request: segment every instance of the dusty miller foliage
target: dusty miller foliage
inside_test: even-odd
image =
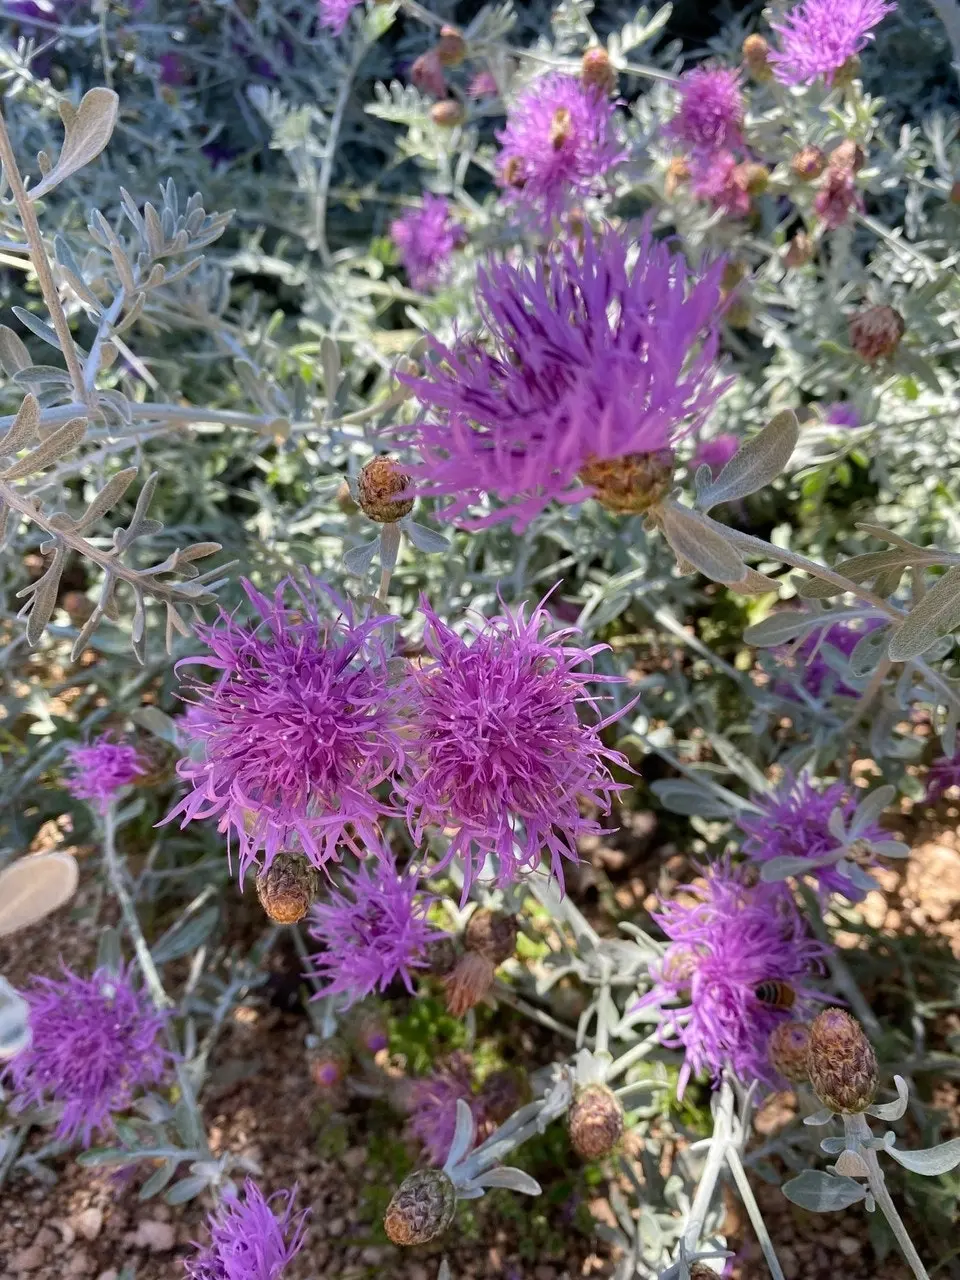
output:
[[[796,222],[782,200],[764,199],[758,224],[726,220],[666,182],[672,151],[661,130],[689,50],[671,35],[669,7],[605,14],[593,29],[589,3],[482,7],[465,16],[449,4],[361,6],[341,39],[316,28],[311,5],[265,0],[260,5],[151,3],[134,13],[114,6],[0,39],[7,145],[29,187],[3,165],[0,494],[3,522],[3,861],[23,853],[44,821],[70,811],[81,833],[87,818],[54,782],[65,743],[120,725],[173,740],[172,663],[196,650],[193,621],[238,604],[241,572],[264,588],[305,570],[367,605],[390,568],[390,608],[409,619],[423,591],[444,618],[534,599],[556,583],[586,643],[614,640],[599,670],[624,675],[642,652],[648,675],[607,689],[621,705],[641,693],[618,733],[636,768],[657,759],[657,803],[685,819],[688,849],[701,857],[723,850],[746,793],[767,791],[771,767],[844,772],[857,756],[874,760],[895,797],[919,799],[917,766],[956,749],[960,696],[954,633],[960,621],[960,281],[959,122],[948,25],[927,5],[905,3],[863,57],[863,88],[814,112],[785,94],[749,123],[776,184],[797,146],[854,138],[866,151],[867,211],[830,236],[817,270],[785,271],[782,254]],[[656,231],[676,234],[692,262],[724,252],[749,267],[746,322],[724,328],[733,383],[710,428],[752,442],[720,480],[684,473],[659,522],[610,514],[595,502],[549,510],[524,532],[439,530],[428,502],[389,537],[335,496],[415,409],[393,376],[399,361],[417,359],[424,330],[448,338],[475,325],[475,270],[489,253],[532,243],[491,184],[501,107],[480,99],[454,130],[433,123],[428,100],[401,74],[448,19],[464,27],[472,63],[494,69],[505,98],[551,65],[576,72],[583,49],[602,37],[618,75],[628,159],[601,208],[612,219],[651,215]],[[183,955],[194,961],[182,1005],[183,1093],[176,1108],[151,1095],[111,1149],[85,1153],[87,1164],[161,1163],[142,1190],[178,1203],[220,1183],[243,1162],[213,1159],[191,1103],[231,1006],[260,980],[260,949],[238,961],[221,944],[226,868],[216,833],[152,831],[159,807],[141,794],[120,813],[149,851],[133,897],[179,908],[152,952],[156,971]],[[843,1208],[874,1194],[848,1175],[824,1173],[803,1126],[748,1149],[751,1097],[727,1081],[715,1096],[713,1140],[662,1173],[662,1154],[684,1124],[664,1103],[663,1075],[630,1098],[632,1126],[646,1138],[642,1157],[621,1160],[636,1200],[614,1191],[621,1276],[685,1275],[690,1257],[723,1255],[716,1178],[781,1180],[775,1157],[799,1174],[793,1198],[810,1208]],[[516,997],[539,1009],[552,982],[572,974],[592,1000],[577,1030],[579,1055],[545,1075],[535,1102],[457,1166],[469,1144],[463,1117],[452,1164],[462,1195],[482,1194],[484,1172],[565,1110],[574,1084],[602,1078],[629,1087],[640,1061],[676,1062],[654,1043],[655,1019],[629,1013],[660,945],[642,932],[600,940],[573,905],[534,885],[562,938],[545,974],[511,972]],[[446,288],[429,298],[406,286],[386,234],[390,219],[428,190],[448,195],[470,230]],[[848,617],[881,622],[849,659],[829,659],[855,698],[821,701],[767,654]],[[849,312],[877,300],[897,307],[907,331],[897,358],[877,371],[859,361],[846,336]],[[936,1002],[916,1007],[915,1025],[886,1028],[883,1055],[909,1077],[958,1060],[925,1045]],[[830,978],[874,1036],[881,1029],[858,991],[882,966],[869,946]],[[732,16],[704,51],[735,65],[756,14]],[[845,396],[866,425],[851,433],[820,423],[809,407]],[[54,1147],[25,1155],[8,1131],[0,1168],[45,1175]],[[859,1129],[824,1141],[830,1155],[893,1149]],[[926,1148],[936,1146],[938,1117],[913,1094],[912,1113]],[[896,1148],[899,1163],[928,1175],[949,1169],[953,1154],[914,1159]],[[829,923],[871,933],[853,908],[832,907]],[[182,82],[164,84],[158,72],[166,55],[182,60]],[[40,236],[57,305],[35,269]],[[120,938],[109,933],[101,959],[116,961]],[[769,680],[750,674],[749,645]],[[795,607],[771,614],[774,597]]]

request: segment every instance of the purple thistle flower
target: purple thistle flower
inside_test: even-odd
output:
[[[113,1129],[113,1114],[127,1109],[139,1088],[161,1081],[172,1065],[173,1057],[160,1040],[168,1016],[155,1010],[144,993],[133,988],[128,970],[117,973],[100,967],[89,980],[80,977],[61,964],[62,980],[35,976],[31,987],[22,993],[30,1007],[29,1024],[32,1041],[9,1061],[5,1073],[12,1086],[14,1111],[22,1111],[30,1106],[61,1105],[62,1112],[56,1131],[57,1140],[89,1146],[93,1136]]]
[[[862,425],[860,414],[852,403],[848,401],[841,401],[824,406],[821,411],[826,424],[854,428]]]
[[[142,762],[135,748],[126,743],[114,741],[105,736],[87,745],[73,745],[67,748],[68,767],[72,772],[66,783],[68,791],[76,798],[94,805],[100,814],[106,813],[119,791],[145,772]]]
[[[452,252],[465,241],[466,236],[464,228],[452,218],[448,201],[443,197],[427,193],[423,199],[422,208],[410,211],[391,223],[390,234],[398,250],[412,287],[420,292],[429,292],[443,282]]]
[[[244,588],[261,621],[244,626],[222,611],[216,624],[196,628],[210,654],[181,660],[177,668],[204,664],[218,674],[213,684],[191,682],[186,689],[199,708],[179,723],[195,747],[178,765],[178,772],[193,788],[163,821],[182,816],[181,827],[196,819],[219,818],[219,829],[237,839],[240,878],[253,862],[268,867],[279,851],[300,848],[317,867],[338,857],[337,843],[380,845],[374,821],[383,810],[372,791],[400,765],[403,755],[397,715],[387,681],[386,658],[378,632],[392,620],[385,617],[356,621],[349,606],[319,583],[304,589],[287,579],[276,588],[272,601],[244,580]],[[319,615],[321,593],[340,611],[332,622]],[[294,589],[294,608],[285,605],[285,592]]]
[[[942,757],[936,760],[930,765],[927,776],[927,785],[925,797],[926,803],[933,803],[949,789],[960,786],[960,750],[951,757]]]
[[[721,210],[732,217],[745,217],[750,213],[751,205],[744,167],[740,165],[732,151],[723,150],[714,152],[706,152],[695,155],[691,173],[691,189],[696,197],[709,203],[716,209]]]
[[[745,1086],[755,1079],[775,1088],[783,1084],[767,1059],[767,1041],[772,1030],[782,1019],[802,1015],[820,995],[805,983],[818,966],[825,949],[807,935],[805,923],[782,885],[749,882],[750,868],[722,863],[704,869],[705,882],[683,887],[686,900],[665,900],[653,918],[672,942],[652,972],[654,987],[639,1003],[657,1005],[661,1015],[660,1033],[665,1045],[686,1050],[677,1093],[682,1094],[690,1077],[707,1071],[715,1081],[727,1065]],[[777,1008],[757,998],[759,983],[781,982],[791,986],[797,1001],[792,1009]]]
[[[297,1189],[278,1192],[266,1199],[254,1181],[248,1178],[244,1185],[242,1200],[236,1193],[225,1198],[217,1211],[207,1219],[211,1240],[207,1246],[197,1246],[198,1252],[183,1263],[189,1280],[279,1280],[288,1264],[303,1247],[309,1208],[295,1215],[293,1209]]]
[[[715,478],[740,448],[740,439],[732,433],[721,433],[713,437],[700,441],[691,461],[691,468],[694,472],[701,465],[708,465]]]
[[[777,78],[786,85],[809,84],[822,77],[831,85],[837,71],[852,57],[860,53],[872,37],[871,32],[897,6],[887,0],[802,0],[781,19],[770,24],[780,37],[781,50],[770,50],[768,57]]]
[[[843,782],[835,782],[821,791],[806,773],[796,777],[787,773],[772,795],[753,798],[761,813],[744,812],[738,819],[738,825],[747,837],[742,846],[744,854],[761,864],[776,858],[793,857],[811,860],[810,876],[815,878],[823,894],[839,893],[853,903],[862,900],[866,892],[834,865],[818,866],[815,862],[840,849],[840,841],[829,831],[829,818],[834,809],[839,809],[847,825],[857,806],[857,796],[849,792]],[[864,847],[875,841],[887,841],[887,833],[874,822],[859,834]]]
[[[872,618],[865,621],[857,620],[838,622],[810,634],[797,646],[777,646],[772,652],[779,662],[801,672],[801,681],[804,688],[811,696],[818,699],[832,695],[855,697],[858,691],[844,683],[834,666],[824,657],[824,648],[830,648],[849,658],[864,635],[885,624],[882,618]],[[775,692],[782,696],[795,699],[797,695],[788,681],[778,680],[774,686]]]
[[[411,1135],[423,1146],[428,1162],[435,1166],[441,1166],[448,1156],[455,1132],[458,1100],[468,1102],[475,1119],[479,1123],[482,1117],[482,1100],[473,1092],[471,1067],[465,1056],[454,1052],[445,1063],[428,1076],[411,1081],[406,1104],[410,1115],[407,1126]]]
[[[677,141],[686,144],[692,151],[713,153],[741,146],[743,142],[742,131],[745,110],[738,70],[719,66],[702,66],[682,74],[677,87],[680,99],[677,112],[666,127],[668,135]]]
[[[337,36],[343,33],[351,13],[362,0],[318,0],[319,21],[321,25],[329,29]]]
[[[554,499],[574,503],[591,495],[578,476],[586,464],[663,450],[701,426],[725,388],[716,375],[721,261],[697,278],[689,275],[684,259],[653,239],[648,229],[641,234],[635,252],[627,238],[609,230],[598,239],[588,235],[581,250],[569,243],[558,244],[531,266],[493,263],[478,272],[478,303],[486,328],[481,338],[450,348],[430,338],[434,360],[426,378],[401,375],[427,409],[415,428],[422,462],[412,467],[427,494],[453,496],[445,517],[458,518],[484,490],[509,505],[476,522],[477,526],[511,518],[518,531]]]
[[[540,78],[521,93],[508,112],[506,127],[496,135],[502,147],[497,160],[498,179],[506,195],[547,219],[562,212],[570,203],[596,192],[603,176],[625,155],[614,126],[615,104],[602,92],[567,74],[555,73]]]
[[[431,926],[426,916],[436,897],[419,893],[416,875],[409,872],[398,873],[389,854],[385,853],[363,861],[355,873],[343,872],[343,889],[331,888],[328,901],[314,905],[309,916],[311,938],[321,944],[321,950],[311,956],[314,976],[326,983],[322,996],[342,995],[347,997],[346,1008],[377,991],[383,992],[399,976],[410,993],[413,989],[412,970],[429,965],[428,945],[446,935]]]
[[[406,758],[406,773],[400,784],[411,834],[419,847],[428,824],[455,829],[440,866],[460,857],[464,870],[464,900],[488,856],[497,859],[496,883],[502,887],[540,866],[542,854],[549,854],[553,873],[563,885],[563,859],[579,862],[576,843],[582,835],[602,833],[598,823],[580,813],[583,800],[608,812],[613,794],[624,786],[613,781],[609,766],[628,767],[622,754],[604,747],[599,732],[624,712],[597,723],[583,723],[577,712],[581,703],[595,712],[597,703],[584,687],[596,677],[576,669],[608,646],[581,649],[562,643],[575,629],[546,630],[550,619],[541,602],[527,621],[524,610],[469,626],[474,635],[470,644],[441,622],[424,599],[420,606],[426,618],[424,645],[433,662],[412,673],[405,690],[419,737]]]

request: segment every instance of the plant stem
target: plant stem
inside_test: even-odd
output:
[[[336,99],[318,179],[314,220],[314,232],[316,247],[325,266],[330,266],[332,259],[326,232],[326,215],[333,169],[339,137],[354,81],[362,61],[368,50],[368,42],[362,36],[357,42],[353,55],[342,80]]]
[[[929,1280],[928,1274],[887,1189],[884,1175],[875,1149],[861,1144],[859,1152],[868,1170],[868,1186],[890,1227],[917,1280]],[[865,1144],[873,1135],[863,1114],[844,1116],[845,1131]]]
[[[725,1078],[721,1085],[714,1111],[714,1128],[709,1153],[700,1176],[694,1200],[689,1213],[682,1238],[683,1245],[688,1252],[696,1252],[703,1231],[703,1227],[726,1155],[726,1149],[732,1135],[734,1099],[733,1090]]]
[[[746,1209],[771,1274],[775,1280],[786,1280],[745,1171],[738,1151],[732,1143],[727,1143],[725,1150],[726,1160],[734,1179],[742,1202]]]

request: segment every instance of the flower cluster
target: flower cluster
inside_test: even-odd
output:
[[[68,748],[68,765],[70,776],[67,781],[67,788],[74,797],[92,804],[104,815],[121,789],[129,785],[145,772],[144,764],[135,748],[126,743],[114,741],[108,737],[102,737],[87,745],[74,745]]]
[[[696,197],[734,217],[745,217],[751,210],[751,176],[753,167],[743,155],[745,106],[737,71],[718,65],[707,65],[682,74],[678,86],[679,102],[677,111],[666,127],[667,136],[683,146],[689,154],[689,167],[692,189]]]
[[[795,1010],[805,1010],[820,996],[808,983],[820,964],[823,948],[808,936],[802,919],[783,887],[751,882],[749,868],[720,863],[706,869],[703,879],[685,889],[687,898],[664,901],[654,918],[671,942],[653,972],[654,986],[641,1003],[656,1005],[660,1013],[661,1038],[667,1046],[684,1048],[685,1058],[678,1087],[681,1095],[690,1077],[706,1072],[716,1080],[726,1067],[746,1086],[755,1079],[776,1088],[780,1081],[768,1062],[767,1043],[772,1030]]]
[[[208,1218],[210,1242],[185,1261],[186,1274],[192,1280],[280,1280],[285,1268],[303,1248],[309,1209],[294,1214],[296,1190],[277,1192],[267,1200],[252,1179],[246,1179],[242,1196],[236,1193],[226,1196],[219,1210]]]
[[[446,518],[460,517],[484,491],[506,503],[478,524],[510,518],[521,529],[553,500],[576,503],[592,493],[581,473],[599,463],[616,472],[624,461],[669,450],[676,440],[700,428],[723,390],[716,367],[722,262],[693,276],[682,259],[644,229],[635,245],[609,228],[600,237],[587,236],[581,251],[568,242],[551,249],[534,267],[494,263],[478,273],[478,304],[486,326],[479,339],[450,348],[434,338],[429,341],[434,360],[425,377],[402,376],[426,409],[415,429],[421,462],[412,468],[424,493],[451,496]]]
[[[889,0],[802,0],[779,21],[772,21],[771,26],[780,38],[780,50],[771,50],[768,56],[777,78],[786,85],[810,84],[821,78],[831,85],[844,64],[861,52],[872,37],[872,30],[897,6]]]
[[[412,210],[391,223],[390,233],[413,288],[425,293],[434,289],[444,280],[452,253],[466,239],[463,227],[453,220],[447,199],[427,193],[419,210]]]
[[[36,977],[23,994],[29,1006],[30,1043],[10,1060],[6,1070],[14,1095],[14,1110],[56,1104],[61,1110],[56,1139],[89,1145],[94,1134],[110,1132],[114,1114],[128,1108],[138,1090],[161,1081],[172,1066],[172,1057],[161,1041],[166,1017],[152,1008],[143,993],[133,987],[129,973],[99,969],[87,980],[62,966],[62,979]]]

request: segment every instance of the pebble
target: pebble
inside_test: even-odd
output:
[[[40,1267],[44,1261],[44,1251],[34,1245],[17,1252],[11,1260],[15,1275],[26,1274]]]
[[[103,1224],[103,1211],[96,1207],[90,1207],[73,1216],[70,1221],[75,1230],[87,1240],[91,1242],[97,1238],[101,1231]]]
[[[336,1238],[343,1234],[345,1227],[345,1220],[341,1217],[336,1217],[329,1220],[325,1225],[325,1232],[327,1236]]]
[[[862,1251],[864,1242],[851,1236],[844,1236],[839,1239],[838,1243],[839,1251],[846,1256],[851,1257]]]
[[[138,1225],[135,1238],[135,1242],[138,1247],[146,1247],[152,1252],[163,1252],[171,1250],[175,1244],[175,1230],[169,1223],[148,1219],[141,1221]]]
[[[100,1273],[97,1277],[97,1280],[118,1280],[118,1271],[114,1268],[110,1268]]]
[[[90,1274],[94,1270],[95,1264],[93,1260],[88,1253],[82,1251],[74,1254],[67,1262],[66,1269],[66,1274],[70,1276],[84,1276]]]
[[[55,1232],[48,1226],[44,1226],[38,1232],[33,1242],[34,1247],[44,1250],[51,1248],[58,1243],[57,1236]]]

